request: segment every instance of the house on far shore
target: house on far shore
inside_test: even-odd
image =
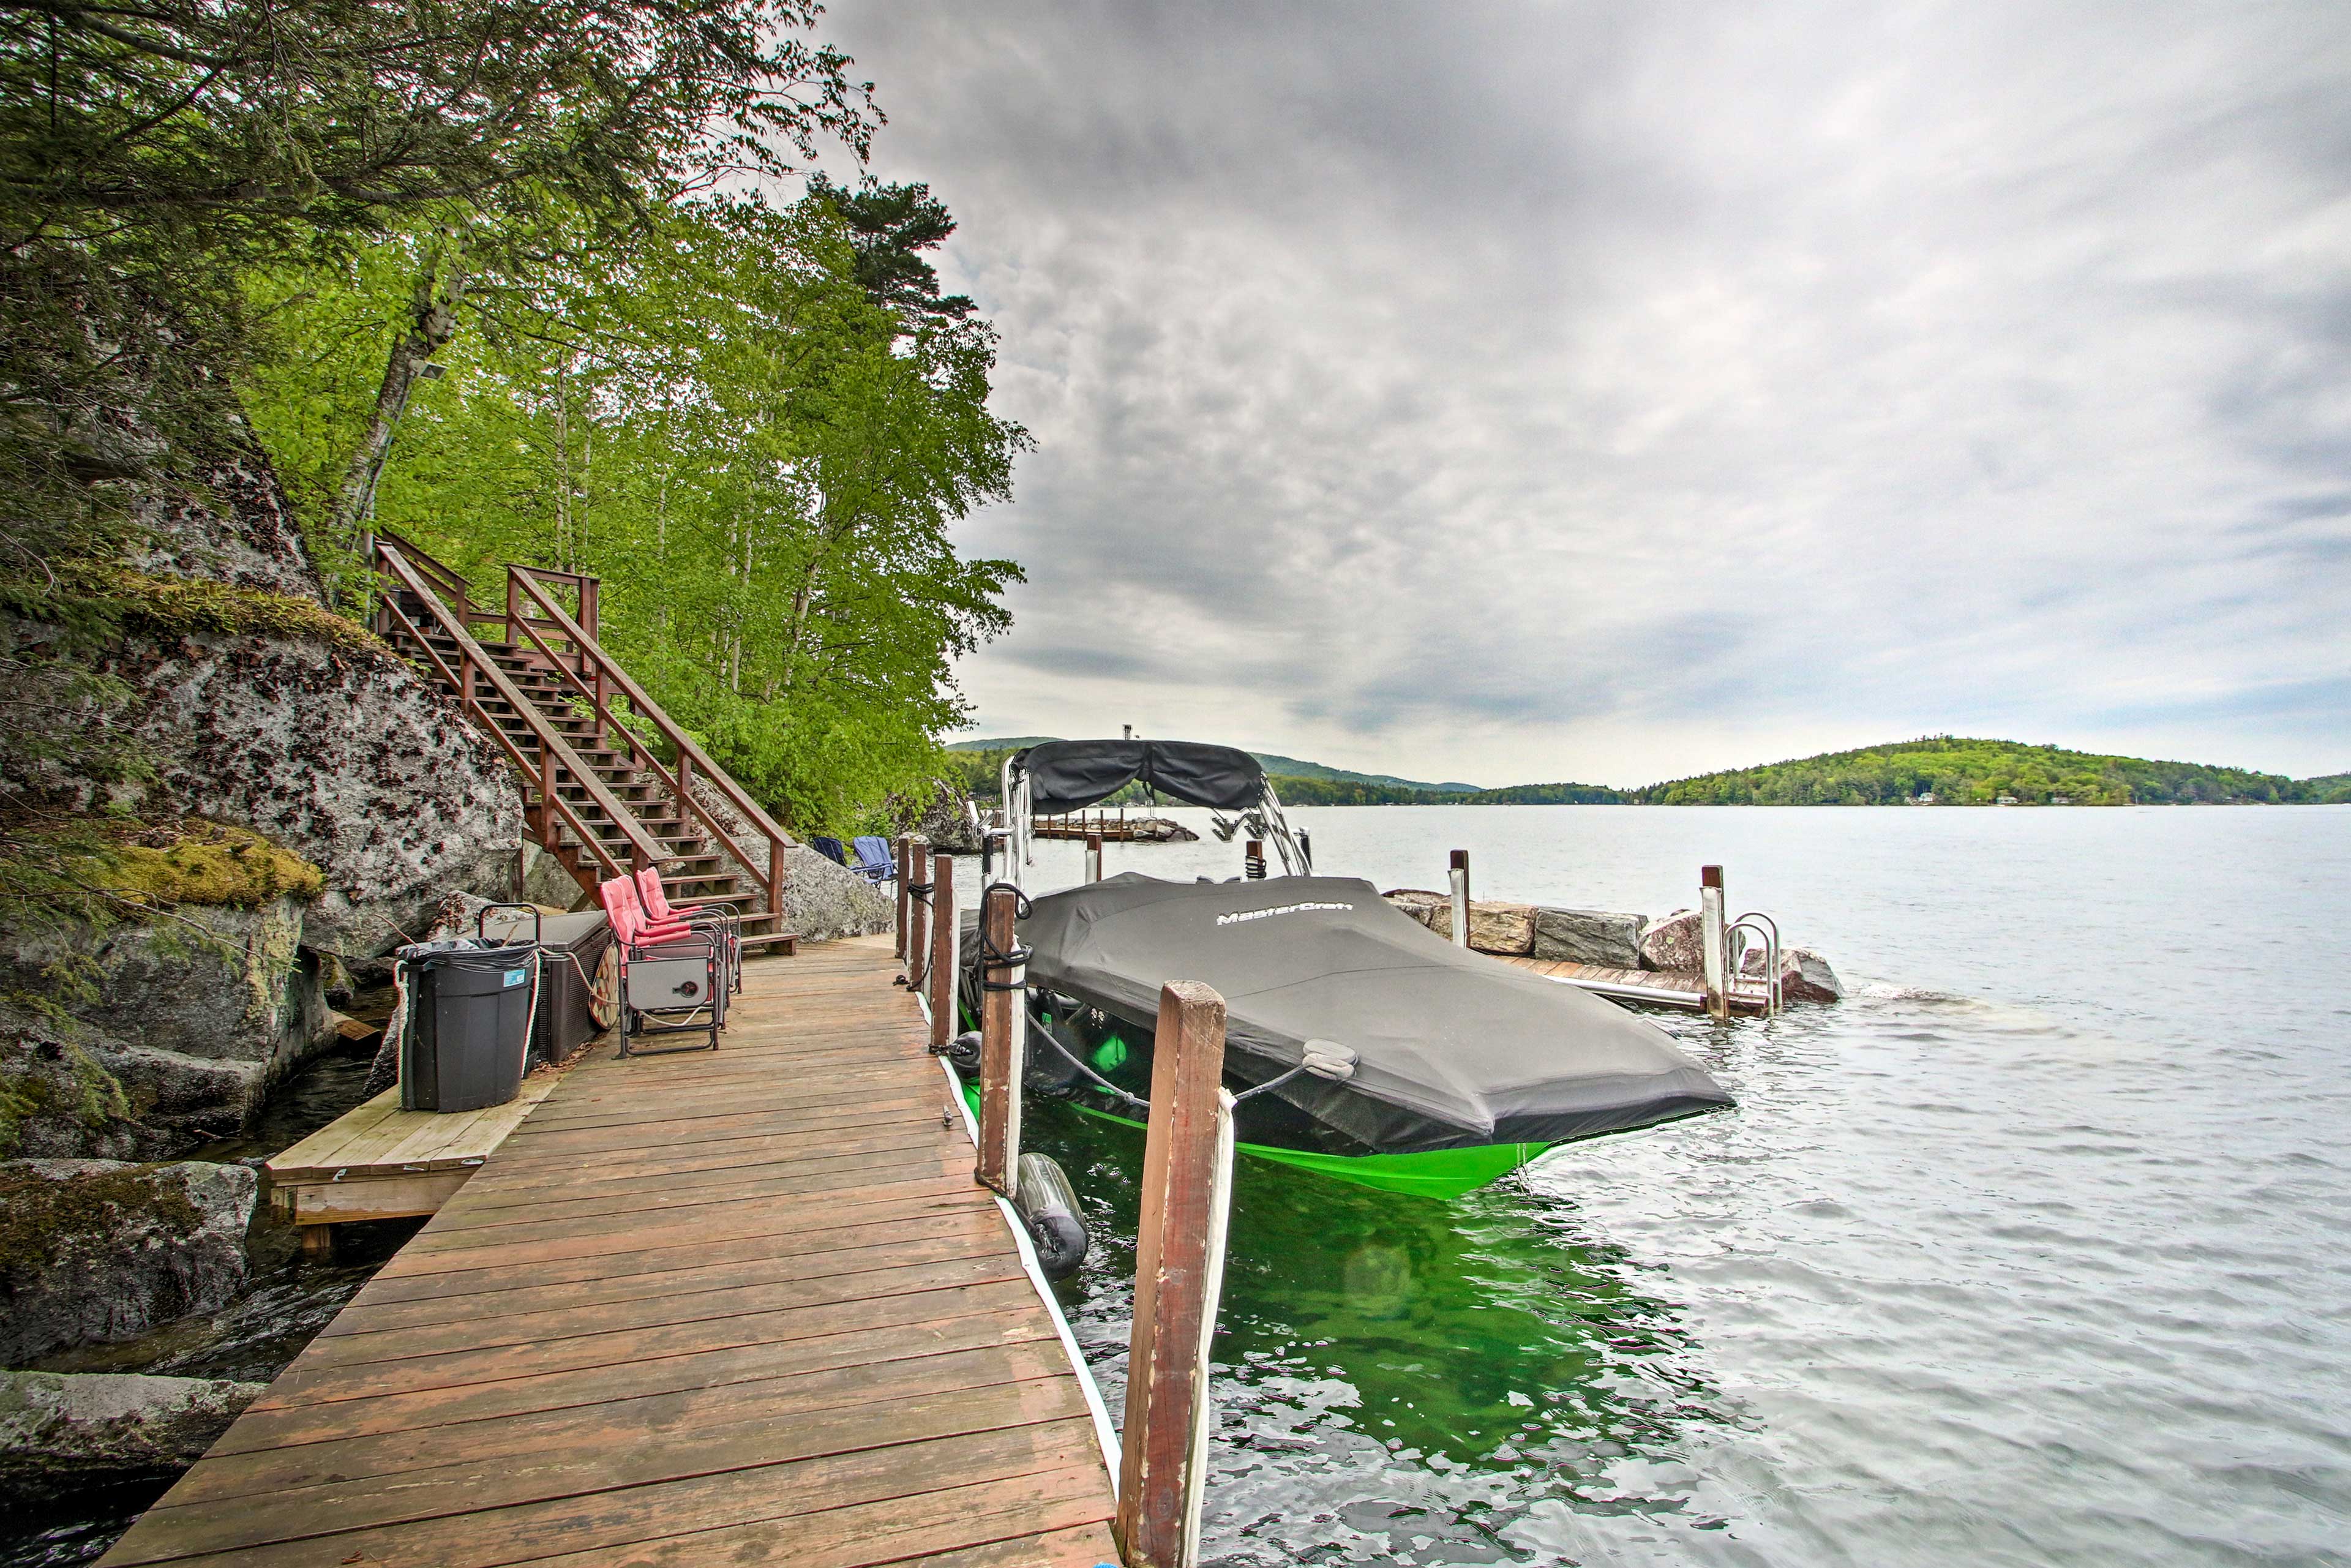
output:
[[[1997,798],[1996,804],[2004,807],[2012,807],[2020,804],[2019,799],[2013,795],[2002,794]]]
[[[1930,806],[1936,803],[1936,795],[1931,791],[1925,791],[1911,799],[1910,804],[1924,806]]]
[[[2050,797],[2049,804],[2055,806],[2069,806],[2074,803],[2070,796],[2060,794],[2054,794]]]

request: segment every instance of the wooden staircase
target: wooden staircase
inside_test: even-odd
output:
[[[386,533],[372,545],[380,588],[375,628],[392,646],[455,692],[469,715],[497,742],[521,776],[526,821],[538,841],[585,889],[653,864],[673,904],[726,902],[741,912],[745,948],[791,953],[797,939],[782,919],[786,852],[797,843],[596,643],[597,579],[511,565],[503,612],[476,607],[459,574],[410,543]],[[548,589],[569,590],[577,609],[568,611]]]

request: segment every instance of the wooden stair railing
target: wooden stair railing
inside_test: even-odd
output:
[[[473,637],[465,621],[481,616],[448,605],[392,540],[380,536],[374,544],[376,567],[422,606],[423,613],[457,649],[457,668],[453,670],[427,634],[390,594],[379,601],[380,630],[402,633],[457,694],[464,710],[498,743],[536,793],[527,803],[527,815],[543,848],[565,859],[578,877],[587,861],[605,878],[623,876],[669,858],[639,822],[633,811],[616,797],[529,697]],[[518,717],[538,747],[533,758],[486,708],[479,693],[484,685]],[[629,861],[624,865],[564,789],[580,788],[629,850]]]
[[[542,588],[536,569],[508,567],[509,626],[527,636],[549,668],[557,673],[589,706],[600,739],[624,747],[672,798],[679,822],[698,821],[747,875],[758,876],[760,863],[691,789],[696,775],[727,801],[766,842],[764,886],[767,911],[781,916],[786,850],[797,842],[600,646],[591,632],[565,612]],[[666,768],[643,738],[613,714],[609,704],[614,693],[627,699],[632,715],[653,727],[672,750],[674,765]],[[593,579],[582,579],[580,585],[582,606],[591,611],[595,603]],[[540,629],[551,627],[569,646],[569,658],[559,654]],[[540,616],[527,616],[519,611],[524,599],[538,608]]]

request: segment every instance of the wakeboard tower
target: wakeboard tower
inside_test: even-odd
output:
[[[1176,883],[1129,873],[1028,900],[1015,934],[1027,953],[1025,1092],[1135,1126],[1147,1120],[1154,1029],[1162,985],[1186,979],[1211,985],[1228,1002],[1227,1080],[1241,1152],[1371,1186],[1445,1199],[1485,1185],[1560,1143],[1644,1128],[1730,1105],[1731,1096],[1656,1026],[1601,998],[1455,946],[1387,904],[1368,881],[1317,875],[1256,759],[1231,747],[1151,740],[1046,743],[1015,754],[1005,766],[1010,871],[1017,884],[1028,860],[1027,824],[1032,814],[1083,810],[1140,778],[1155,792],[1215,810],[1220,838],[1242,830],[1271,845],[1290,874],[1263,880]],[[966,1019],[977,1019],[980,959],[974,919],[966,919],[958,981]],[[971,1092],[976,1059],[967,1043],[956,1054]]]

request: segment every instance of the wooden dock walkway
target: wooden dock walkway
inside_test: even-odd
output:
[[[1565,961],[1493,954],[1506,963],[1613,999],[1643,1005],[1699,1010],[1706,1006],[1704,977],[1697,971],[1631,970]],[[1750,976],[1745,983],[1732,983],[1728,999],[1732,1012],[1744,1014],[1764,1013],[1769,1003],[1760,981]]]
[[[750,966],[721,1051],[618,1060],[606,1046],[572,1071],[211,1450],[102,1560],[104,1564],[377,1565],[475,1568],[521,1563],[848,1568],[913,1563],[967,1568],[1115,1563],[1111,1483],[1088,1390],[991,1195],[973,1184],[974,1151],[897,971],[887,940],[833,944]]]

